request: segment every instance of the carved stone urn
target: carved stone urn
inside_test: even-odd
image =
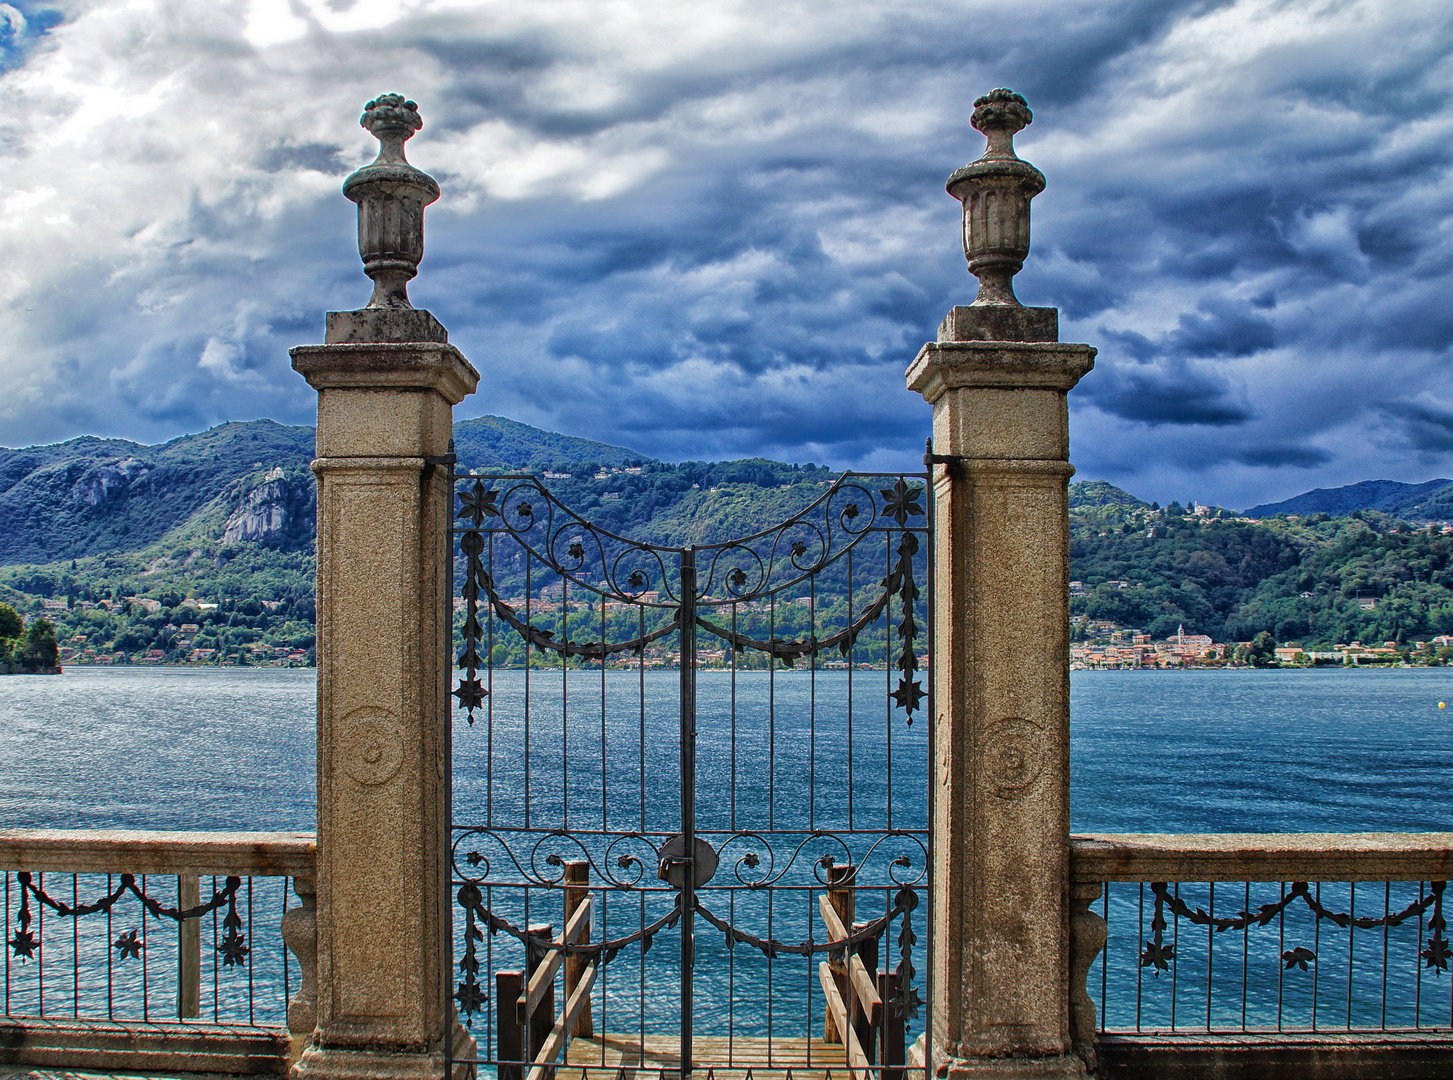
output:
[[[375,161],[351,174],[344,182],[343,194],[358,205],[358,243],[366,274],[376,284],[367,308],[412,308],[407,293],[407,282],[415,276],[423,251],[423,208],[440,198],[440,186],[431,176],[406,162],[403,143],[423,126],[416,104],[397,94],[385,94],[368,103],[359,123],[380,141],[380,151]]]
[[[969,269],[979,280],[979,290],[972,306],[1020,306],[1014,293],[1012,279],[1021,268],[1030,248],[1030,200],[1045,188],[1045,177],[1034,166],[1018,158],[1013,147],[1013,135],[1032,122],[1032,114],[1023,96],[1001,87],[977,99],[970,123],[988,138],[987,148],[981,158],[955,171],[946,183],[947,191],[963,204],[963,246]]]

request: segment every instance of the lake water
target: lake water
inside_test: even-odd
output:
[[[1453,768],[1453,707],[1453,669],[1402,670],[1077,672],[1072,675],[1072,828],[1078,832],[1438,831],[1453,829],[1448,794]],[[77,667],[61,675],[0,678],[0,827],[311,830],[314,819],[314,671]],[[733,715],[730,679],[715,671],[700,675],[700,811],[703,829],[840,827],[850,811],[855,829],[886,825],[888,715],[867,703],[883,696],[882,674],[860,673],[850,759],[842,673],[818,673],[818,708],[808,709],[808,673],[742,674]],[[649,674],[646,711],[639,708],[640,681],[632,672],[607,673],[602,724],[600,674],[573,673],[567,710],[556,672],[532,684],[532,827],[548,827],[568,817],[574,828],[673,828],[675,809],[675,672]],[[523,824],[522,674],[497,671],[495,724],[456,721],[456,823]],[[1123,894],[1111,909],[1112,950],[1120,949],[1108,983],[1111,997],[1146,992],[1145,1022],[1163,1025],[1165,984],[1145,981],[1136,963],[1138,898]],[[921,828],[925,809],[924,726],[905,727],[900,714],[891,721],[896,827]],[[671,1010],[674,946],[653,951],[651,975],[633,959],[622,986],[606,979],[608,999],[645,1018]],[[705,1003],[715,989],[733,1001],[751,981],[708,986],[729,963],[746,971],[743,949],[729,955],[714,935],[700,944],[698,993]],[[771,992],[787,1015],[802,1001],[813,1016],[811,981],[792,976]],[[1283,998],[1279,973],[1275,992],[1247,984],[1252,1018],[1267,1021]],[[765,912],[779,938],[801,931],[815,917],[808,901],[797,914]],[[1417,927],[1403,927],[1414,966],[1393,976],[1395,987],[1416,968]],[[280,969],[260,974],[272,1002],[281,1002]],[[141,991],[130,974],[114,990],[129,1002]],[[745,925],[757,921],[748,896],[734,912]],[[854,762],[856,803],[849,811],[846,764]],[[774,738],[777,773],[760,767]],[[736,757],[730,753],[731,716],[736,715]],[[1184,974],[1201,977],[1188,951]],[[1111,1000],[1121,1027],[1129,1014]],[[560,752],[570,739],[570,769]],[[493,738],[496,766],[486,764]]]
[[[1453,669],[1390,670],[1074,672],[1072,687],[1072,827],[1077,831],[1417,831],[1453,829],[1448,783],[1453,776]],[[11,676],[0,679],[0,826],[186,829],[311,829],[314,821],[314,672],[305,669],[74,668],[62,676]],[[483,731],[456,723],[456,755],[477,773]],[[727,681],[702,673],[703,717],[722,714]],[[460,819],[473,819],[483,797],[473,779],[460,782]],[[804,732],[786,725],[779,734],[778,754],[796,755]],[[778,688],[803,684],[805,673],[778,674]],[[760,749],[761,722],[739,754]],[[714,779],[710,753],[704,752],[703,781]],[[627,694],[635,676],[619,673],[620,693]],[[674,743],[661,761],[664,769],[674,760]]]

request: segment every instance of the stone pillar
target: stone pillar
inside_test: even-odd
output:
[[[1068,455],[1067,392],[1093,366],[1094,348],[1058,342],[1056,310],[1020,306],[1011,284],[1029,248],[1028,202],[1045,184],[1040,172],[1015,156],[1011,137],[1032,118],[1022,96],[998,89],[975,102],[974,125],[990,138],[986,155],[952,175],[947,189],[963,203],[965,253],[981,287],[974,305],[955,307],[907,371],[908,386],[932,404],[936,513],[936,750],[939,790],[936,802],[933,954],[934,1066],[948,1077],[1084,1077],[1084,1065],[1072,1051],[1069,1009],[1068,750]]]
[[[328,314],[326,344],[292,349],[293,366],[319,392],[315,472],[318,484],[317,592],[318,736],[316,911],[317,1021],[309,1044],[294,1068],[295,1080],[408,1077],[435,1080],[444,1073],[446,1036],[456,1057],[473,1058],[474,1044],[454,1018],[449,860],[451,615],[449,450],[453,405],[474,390],[479,377],[431,314],[411,308],[405,290],[422,253],[422,208],[438,197],[438,184],[403,160],[403,143],[421,124],[415,104],[390,94],[369,103],[361,123],[381,140],[380,158],[345,180],[344,193],[359,205],[359,248],[376,289],[368,308]]]

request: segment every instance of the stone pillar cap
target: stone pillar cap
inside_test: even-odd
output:
[[[1034,389],[1069,391],[1092,367],[1097,350],[1089,345],[1076,343],[967,341],[925,344],[906,372],[907,388],[919,392],[932,405],[949,390],[964,388]]]
[[[364,342],[297,346],[290,350],[294,370],[303,375],[314,389],[361,389],[435,391],[452,406],[475,391],[480,375],[456,347],[445,343]]]

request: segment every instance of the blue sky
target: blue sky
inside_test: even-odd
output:
[[[14,446],[93,433],[157,441],[232,418],[311,422],[314,397],[288,366],[287,347],[321,339],[323,310],[360,306],[370,293],[354,247],[354,209],[338,186],[377,146],[356,122],[367,98],[395,89],[419,101],[426,125],[408,149],[445,189],[427,217],[425,262],[410,294],[441,319],[484,378],[457,416],[495,413],[674,460],[761,455],[849,468],[914,462],[928,427],[928,406],[903,388],[903,370],[950,306],[973,298],[944,178],[984,146],[969,124],[974,96],[1004,84],[1027,96],[1036,118],[1016,144],[1049,178],[1034,206],[1034,248],[1016,286],[1023,302],[1060,307],[1062,337],[1099,347],[1097,367],[1071,396],[1072,457],[1082,479],[1107,479],[1143,497],[1242,506],[1363,479],[1453,476],[1453,17],[1448,3],[1275,0],[975,3],[731,0],[709,5],[591,0],[152,0],[8,2],[0,13],[0,444]]]

